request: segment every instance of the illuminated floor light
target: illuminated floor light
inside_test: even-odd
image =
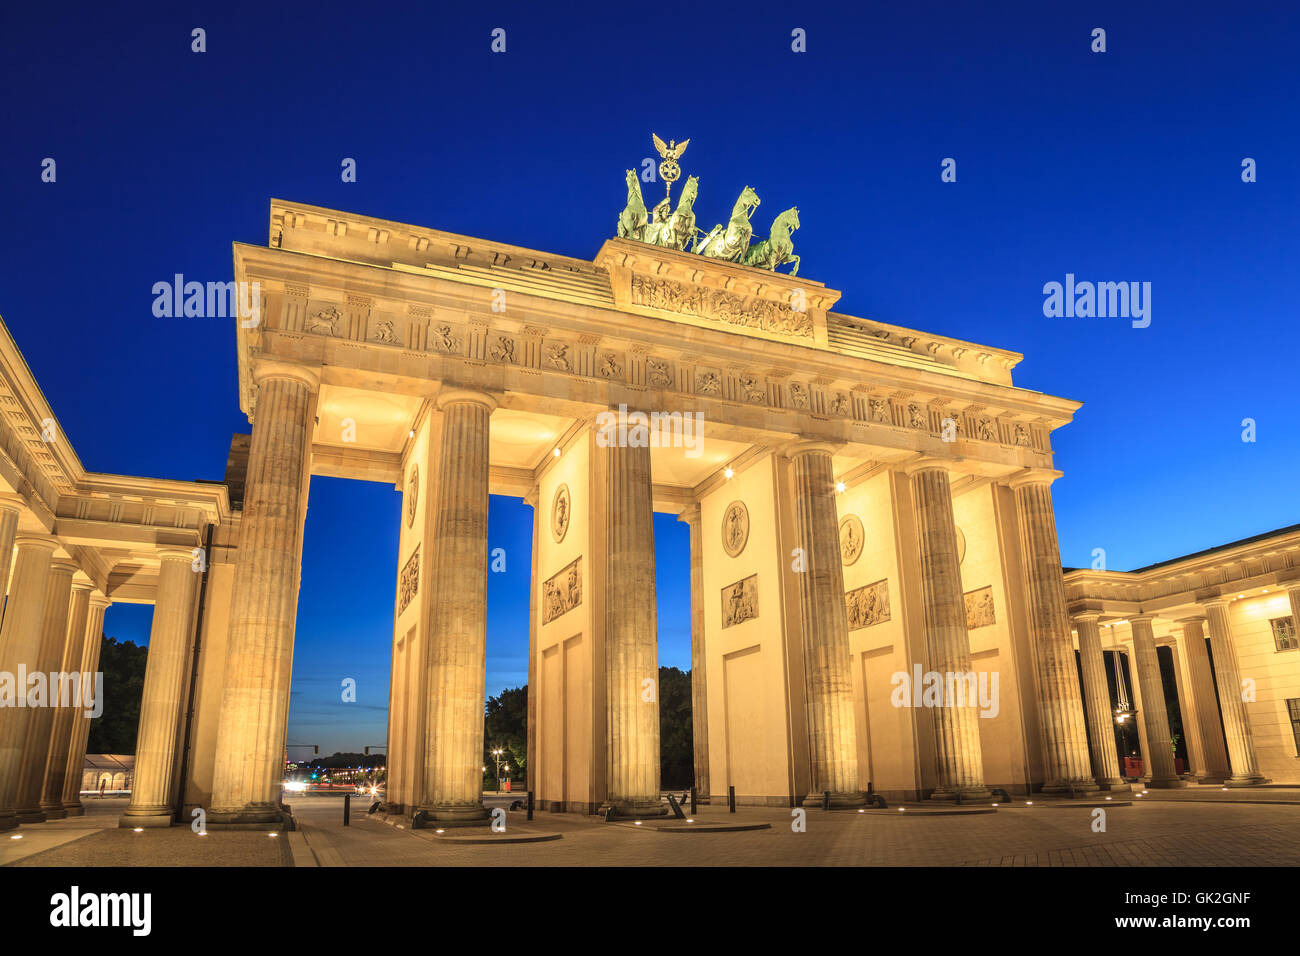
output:
[[[143,828],[142,828],[136,827],[138,828],[133,828],[133,832],[138,833],[139,833],[143,832]]]
[[[694,821],[693,819],[689,818],[685,821],[688,823],[693,823]]]
[[[270,832],[269,834],[268,832],[268,837],[273,838],[278,837],[279,834],[276,832]]]
[[[9,837],[14,840],[18,840],[23,838],[23,835],[19,834],[16,834]]]
[[[1027,806],[1028,805],[1032,805],[1033,803],[1033,801],[1026,801]]]

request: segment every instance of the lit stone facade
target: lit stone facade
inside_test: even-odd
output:
[[[1144,701],[1135,714],[1146,786],[1183,786],[1190,782],[1235,787],[1266,783],[1300,784],[1300,594],[1300,525],[1129,572],[1077,569],[1065,573],[1066,591],[1082,657],[1087,659],[1095,639],[1098,651],[1119,657],[1129,689]],[[1170,735],[1171,709],[1148,692],[1161,677],[1174,684],[1187,762],[1182,775],[1175,775],[1171,746],[1153,747],[1153,743]],[[1099,768],[1095,759],[1092,772],[1099,777],[1114,767]],[[1093,680],[1096,700],[1102,701],[1102,685]],[[1103,706],[1115,707],[1113,694]]]
[[[690,524],[691,637],[696,777],[702,800],[778,806],[862,806],[870,789],[891,799],[992,800],[993,791],[1076,793],[1122,788],[1107,677],[1108,651],[1136,649],[1129,683],[1142,733],[1167,733],[1158,693],[1162,647],[1173,643],[1188,744],[1198,780],[1296,782],[1294,736],[1283,714],[1300,693],[1296,654],[1265,655],[1266,617],[1300,603],[1300,532],[1223,560],[1190,556],[1183,572],[1062,572],[1052,507],[1052,431],[1070,422],[1079,404],[1014,386],[1015,353],[832,312],[839,294],[819,283],[615,238],[589,262],[305,205],[273,201],[268,245],[235,244],[235,280],[259,285],[261,309],[237,321],[239,395],[253,434],[235,437],[223,485],[86,474],[65,441],[42,441],[42,422],[53,417],[6,333],[0,345],[7,415],[0,466],[0,561],[7,561],[9,607],[0,630],[0,669],[95,662],[104,607],[115,600],[156,603],[132,800],[122,826],[163,826],[204,808],[210,828],[285,826],[281,788],[304,521],[313,474],[383,482],[401,491],[388,734],[388,808],[420,827],[480,823],[489,494],[521,497],[533,507],[528,783],[544,811],[660,813],[654,511]],[[89,723],[81,716],[0,709],[0,828],[79,809],[75,786]],[[1182,784],[1167,754],[1152,755],[1152,785]],[[1254,699],[1223,700],[1225,683],[1253,681]]]

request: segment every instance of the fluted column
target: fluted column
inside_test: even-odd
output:
[[[1207,613],[1218,691],[1218,699],[1222,716],[1231,775],[1224,783],[1228,786],[1251,786],[1269,782],[1260,772],[1242,693],[1242,684],[1233,640],[1227,598],[1209,602],[1203,605]]]
[[[805,807],[822,806],[824,793],[829,790],[832,807],[861,806],[867,801],[860,781],[844,583],[838,529],[838,518],[831,446],[805,442],[791,450],[796,544],[802,549],[804,570],[795,572],[798,589],[812,788],[803,800]]]
[[[49,682],[49,675],[57,674],[64,655],[73,576],[80,570],[70,561],[56,559],[51,564],[46,586],[40,645],[36,669],[45,675],[47,684],[45,705],[33,709],[24,743],[15,809],[20,823],[42,822],[46,818],[40,808],[46,769],[50,756],[54,711],[53,703],[58,693],[58,682]]]
[[[1147,744],[1145,774],[1146,786],[1152,788],[1172,788],[1185,786],[1185,782],[1176,776],[1164,691],[1152,626],[1153,616],[1139,616],[1131,619],[1134,654],[1146,730]]]
[[[85,812],[80,801],[80,795],[91,717],[86,710],[103,709],[103,682],[95,684],[102,644],[104,614],[111,601],[96,591],[90,595],[80,666],[83,675],[90,674],[94,690],[93,708],[81,708],[73,712],[70,744],[66,767],[63,804],[68,816],[80,816]]]
[[[630,441],[621,443],[614,428],[597,435],[597,446],[605,460],[605,657],[607,760],[605,808],[613,808],[618,816],[650,816],[667,812],[660,800],[660,736],[658,683],[656,582],[650,448]]]
[[[21,496],[11,493],[0,493],[0,616],[3,616],[4,597],[9,582],[16,534],[23,501]]]
[[[537,766],[541,756],[536,743],[540,693],[537,678],[537,662],[538,596],[541,586],[538,578],[539,566],[538,559],[542,526],[539,500],[540,487],[536,485],[522,499],[533,511],[530,569],[530,586],[527,705],[526,771],[525,784],[527,791],[536,793],[538,781]]]
[[[0,631],[0,671],[13,675],[16,682],[20,671],[27,674],[39,669],[42,628],[51,560],[57,542],[50,536],[18,534],[16,538],[17,551],[12,579],[9,587],[7,608]],[[34,707],[0,707],[0,831],[15,828],[19,822],[16,811],[24,749]]]
[[[1081,669],[1083,678],[1085,711],[1091,740],[1090,751],[1093,777],[1099,786],[1109,791],[1121,791],[1131,789],[1120,775],[1120,767],[1115,740],[1115,722],[1106,675],[1097,614],[1087,613],[1074,616],[1077,629]]]
[[[1230,774],[1228,758],[1222,724],[1220,719],[1211,665],[1205,643],[1203,619],[1193,618],[1182,621],[1183,630],[1180,643],[1187,661],[1191,684],[1190,695],[1194,704],[1194,715],[1199,731],[1205,768],[1197,780],[1201,783],[1223,783]]]
[[[264,362],[253,370],[258,389],[232,593],[224,682],[217,732],[212,804],[207,816],[208,826],[274,826],[282,822],[279,799],[283,778],[283,754],[301,562],[301,545],[317,376],[312,370],[284,363]]]
[[[694,774],[695,785],[700,802],[708,803],[710,795],[707,679],[706,668],[703,593],[703,567],[701,509],[699,503],[694,503],[681,513],[679,519],[689,524],[691,611],[691,684]]]
[[[1034,472],[1009,483],[1015,494],[1031,638],[1037,667],[1037,693],[1044,740],[1045,793],[1093,791],[1099,789],[1091,770],[1084,714],[1070,628],[1050,484],[1056,472]]]
[[[482,801],[482,775],[486,649],[486,595],[488,570],[489,420],[496,403],[488,394],[453,389],[439,395],[437,406],[443,415],[433,533],[428,548],[431,579],[423,610],[431,623],[428,656],[427,744],[422,798],[413,819],[414,827],[478,822],[487,816]]]
[[[74,577],[69,608],[60,672],[70,678],[69,692],[76,691],[73,699],[58,698],[54,709],[48,761],[44,773],[44,781],[40,809],[47,820],[67,817],[67,812],[63,805],[63,794],[73,723],[77,712],[87,709],[87,695],[93,695],[93,674],[88,690],[84,682],[87,676],[80,669],[83,655],[89,596],[93,586],[89,580],[78,580]]]
[[[920,580],[926,634],[927,669],[940,674],[966,675],[972,670],[949,475],[942,462],[923,461],[909,468],[920,554]],[[934,709],[935,731],[938,762],[938,785],[931,797],[938,799],[985,800],[992,796],[985,785],[978,725],[978,700],[953,701],[946,692],[942,705]]]
[[[167,548],[160,551],[161,563],[151,630],[141,704],[131,800],[119,821],[121,827],[166,827],[171,825],[175,813],[173,775],[178,734],[184,706],[185,668],[193,632],[197,574],[193,566],[193,554],[189,548]]]

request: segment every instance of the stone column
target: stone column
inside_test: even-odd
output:
[[[802,803],[807,807],[820,807],[828,790],[831,808],[865,806],[866,796],[860,781],[849,640],[831,446],[804,442],[791,449],[796,544],[802,551],[803,571],[796,570],[809,743],[811,786]]]
[[[44,822],[45,816],[40,808],[46,769],[50,757],[54,712],[52,704],[58,692],[58,682],[47,683],[45,704],[33,709],[24,743],[15,809],[20,823]],[[70,561],[58,559],[52,561],[46,583],[40,646],[35,669],[47,676],[58,671],[64,655],[73,576],[80,570]]]
[[[131,801],[118,823],[122,827],[169,827],[175,815],[173,776],[178,734],[185,702],[186,665],[193,633],[197,575],[193,566],[194,557],[190,548],[164,548],[158,553],[161,560],[142,696]]]
[[[16,682],[21,669],[25,674],[38,670],[45,601],[55,540],[50,536],[18,534],[16,538],[17,552],[8,593],[8,603],[0,633],[0,671],[14,675]],[[19,823],[16,812],[19,778],[33,707],[0,707],[0,831],[15,828]]]
[[[927,669],[942,674],[970,674],[971,660],[949,477],[945,463],[933,460],[922,460],[909,468],[920,552],[921,591],[926,633]],[[972,801],[991,799],[992,793],[985,787],[978,724],[978,701],[947,699],[946,688],[944,702],[934,713],[939,782],[932,799]]]
[[[1120,775],[1120,767],[1115,740],[1115,723],[1106,674],[1097,613],[1086,613],[1075,616],[1074,620],[1077,627],[1081,667],[1084,685],[1084,700],[1091,741],[1090,754],[1094,779],[1101,788],[1110,791],[1126,791],[1131,788]]]
[[[1176,774],[1162,680],[1152,626],[1154,616],[1146,615],[1131,618],[1134,655],[1147,737],[1145,776],[1147,788],[1175,788],[1187,785]]]
[[[697,501],[683,511],[679,519],[688,523],[690,548],[691,630],[691,685],[694,765],[694,779],[699,802],[710,803],[709,749],[703,593],[701,508]]]
[[[0,618],[3,618],[4,598],[9,582],[18,523],[24,501],[20,495],[9,493],[0,493]]]
[[[216,742],[212,804],[207,816],[208,826],[270,827],[282,823],[279,799],[283,780],[283,752],[301,562],[301,544],[317,376],[313,370],[285,363],[263,362],[253,370],[258,390],[232,590],[228,644]]]
[[[537,746],[537,727],[540,698],[540,692],[537,680],[537,663],[538,593],[540,588],[538,559],[542,529],[539,496],[541,487],[535,485],[523,499],[533,511],[530,569],[529,637],[528,652],[527,736],[526,771],[525,783],[527,791],[535,793],[537,788],[537,764],[540,756]]]
[[[86,675],[81,671],[90,593],[93,587],[89,580],[81,581],[74,578],[60,670],[62,675],[78,675],[67,685],[71,694],[75,691],[74,699],[59,699],[53,713],[50,750],[45,772],[40,809],[47,820],[58,819],[68,816],[63,804],[64,787],[74,719],[77,712],[88,709],[87,694],[93,697],[93,674],[88,689],[83,682]]]
[[[430,585],[424,598],[423,617],[431,622],[427,662],[428,685],[426,757],[422,795],[411,825],[421,827],[476,823],[486,818],[482,797],[486,647],[486,594],[488,569],[489,421],[496,402],[487,394],[449,389],[438,396],[437,407],[443,415],[438,463],[438,479],[432,540],[426,544],[430,565]]]
[[[1204,603],[1207,614],[1218,689],[1218,699],[1222,716],[1231,775],[1225,782],[1226,786],[1251,786],[1269,782],[1260,772],[1242,694],[1242,685],[1232,635],[1227,598]]]
[[[80,666],[83,676],[89,673],[94,689],[94,696],[90,707],[74,711],[63,795],[63,804],[68,816],[79,816],[85,814],[80,800],[80,793],[91,718],[85,711],[103,711],[103,680],[95,683],[103,640],[103,624],[105,611],[112,601],[97,592],[93,592],[90,597]]]
[[[1039,471],[1015,479],[1009,484],[1015,495],[1031,638],[1037,667],[1037,691],[1044,744],[1045,793],[1090,792],[1100,789],[1091,772],[1084,714],[1068,614],[1050,485],[1057,473]]]
[[[656,585],[650,448],[619,441],[614,427],[597,434],[597,446],[605,457],[605,632],[604,636],[607,750],[605,807],[613,808],[617,816],[656,816],[667,812],[660,800],[660,744]]]

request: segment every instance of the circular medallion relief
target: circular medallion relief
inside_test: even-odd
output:
[[[569,526],[571,514],[571,502],[569,489],[566,484],[562,484],[556,491],[553,501],[551,513],[551,527],[553,538],[556,543],[562,542]]]
[[[418,464],[412,467],[408,479],[406,489],[406,515],[408,528],[413,526],[417,508],[419,487],[418,481],[419,477]]]
[[[842,519],[839,525],[839,531],[842,565],[847,567],[854,564],[863,551],[865,542],[865,534],[863,524],[857,515],[850,515]]]
[[[746,506],[740,501],[735,501],[729,505],[724,513],[722,525],[722,541],[725,552],[731,557],[736,557],[742,552],[747,542],[749,530],[749,518]]]
[[[959,528],[955,528],[957,543],[957,552],[959,567],[964,561],[966,550],[966,539],[963,531]]]

